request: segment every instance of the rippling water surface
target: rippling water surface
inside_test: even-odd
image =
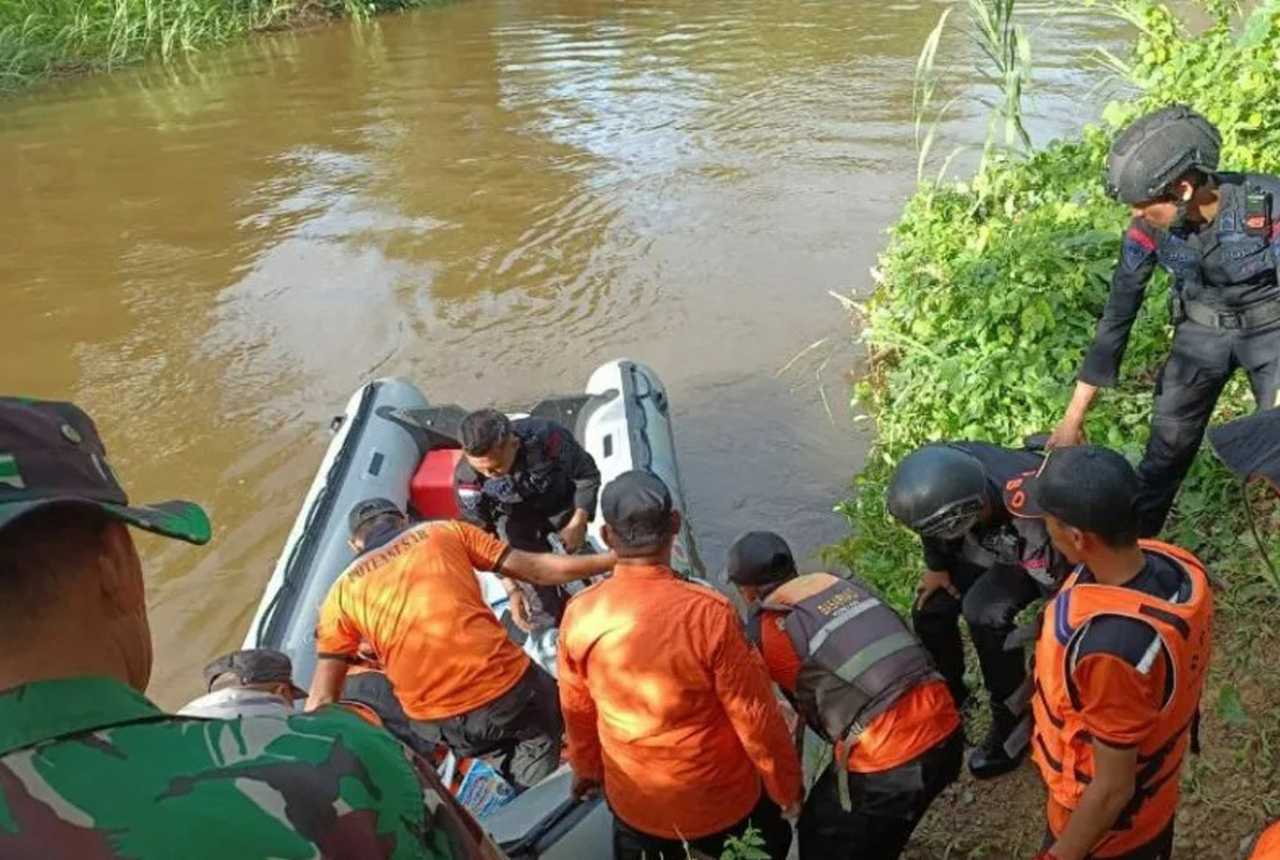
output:
[[[545,393],[579,390],[594,365],[622,354],[653,364],[669,387],[689,504],[704,558],[715,569],[733,535],[752,526],[778,529],[804,551],[841,537],[844,525],[830,510],[845,492],[868,441],[848,418],[845,372],[857,364],[843,310],[827,291],[866,290],[875,255],[915,178],[910,84],[918,50],[946,3],[851,0],[657,0],[653,2],[467,0],[439,9],[264,38],[171,69],[145,68],[49,86],[0,103],[0,279],[5,297],[0,389],[77,400],[96,415],[136,499],[188,496],[207,503],[218,533],[206,550],[144,540],[159,660],[152,690],[169,705],[195,690],[202,661],[238,643],[325,445],[328,421],[360,382],[386,373],[413,376],[435,401],[520,406]],[[1045,18],[1029,5],[1038,65],[1032,128],[1041,141],[1094,116],[1099,76],[1084,59],[1093,46],[1120,47],[1121,30],[1087,15]],[[988,90],[970,71],[977,50],[957,33],[946,41],[945,97],[961,96],[938,151],[981,138]],[[823,337],[831,339],[778,376],[789,360]]]

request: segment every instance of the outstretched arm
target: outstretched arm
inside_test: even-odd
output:
[[[1107,306],[1098,322],[1094,339],[1082,363],[1072,399],[1062,421],[1052,434],[1047,444],[1049,448],[1084,443],[1083,427],[1086,416],[1099,388],[1116,384],[1133,324],[1141,307],[1145,292],[1157,262],[1157,241],[1153,230],[1139,219],[1134,219],[1123,238],[1120,258],[1114,271]]]
[[[516,550],[510,550],[500,563],[500,573],[504,576],[541,586],[559,585],[604,573],[612,569],[617,560],[612,552],[588,555],[561,555],[549,553],[533,553]]]
[[[744,749],[755,765],[770,798],[789,815],[796,812],[803,797],[803,789],[800,762],[789,732],[776,704],[768,676],[759,658],[754,656],[733,610],[729,609],[716,630],[709,632],[713,640],[712,665],[717,696]]]
[[[566,617],[566,623],[561,629],[557,657],[560,702],[565,724],[566,757],[574,773],[574,797],[581,799],[598,790],[603,782],[603,760],[598,728],[597,710],[586,682],[584,669],[573,654],[571,646],[566,642],[566,632],[572,622]]]
[[[312,711],[324,705],[335,703],[340,700],[344,682],[350,666],[349,662],[342,658],[321,656],[317,662],[305,710]]]

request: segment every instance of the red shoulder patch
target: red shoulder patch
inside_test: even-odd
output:
[[[1148,251],[1154,251],[1156,248],[1156,242],[1154,238],[1135,225],[1128,230],[1126,237]]]

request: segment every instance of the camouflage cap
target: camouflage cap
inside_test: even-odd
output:
[[[72,403],[0,396],[0,529],[6,528],[25,514],[53,504],[93,505],[118,520],[155,533],[197,544],[208,543],[212,531],[207,514],[196,504],[183,501],[169,501],[133,507],[108,464],[105,449],[92,419]]]

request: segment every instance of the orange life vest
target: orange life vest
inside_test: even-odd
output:
[[[1280,860],[1280,821],[1264,832],[1257,842],[1249,860]]]
[[[1198,709],[1210,655],[1213,597],[1208,577],[1201,563],[1189,552],[1158,541],[1141,541],[1145,553],[1163,556],[1178,565],[1191,582],[1190,596],[1178,603],[1174,594],[1164,599],[1128,588],[1079,582],[1080,567],[1069,576],[1046,610],[1035,654],[1035,674],[1033,756],[1047,785],[1051,801],[1073,810],[1093,774],[1092,739],[1083,721],[1073,676],[1077,647],[1090,621],[1103,616],[1123,616],[1149,625],[1157,635],[1143,662],[1149,665],[1163,653],[1170,671],[1169,693],[1151,734],[1139,745],[1136,795],[1111,830],[1113,834],[1124,830],[1155,836],[1173,816],[1179,794],[1178,778]]]

